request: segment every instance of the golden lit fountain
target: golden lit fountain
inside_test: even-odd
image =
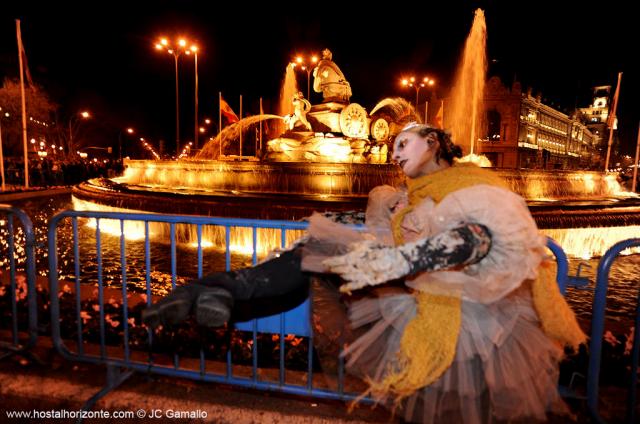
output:
[[[380,184],[400,185],[404,181],[400,170],[388,161],[388,153],[393,137],[405,122],[416,119],[412,105],[401,99],[384,99],[368,113],[361,105],[349,102],[352,93],[349,83],[335,63],[327,49],[313,71],[315,92],[322,93],[323,103],[313,105],[298,91],[292,66],[287,67],[281,98],[281,114],[247,117],[227,127],[205,146],[195,159],[175,161],[128,160],[123,177],[91,180],[74,188],[74,208],[84,210],[134,210],[160,213],[295,220],[308,216],[313,211],[364,210],[369,190]],[[636,195],[623,193],[613,176],[595,172],[536,171],[497,169],[514,190],[525,197],[540,229],[560,243],[568,254],[579,257],[599,255],[614,243],[640,230],[640,203]],[[449,109],[445,116],[445,126],[469,155],[464,160],[479,160],[478,147],[473,145],[478,133],[486,74],[485,40],[486,28],[483,11],[477,10],[454,86],[448,100]],[[256,125],[268,123],[270,133],[277,132],[265,144],[265,148],[256,148],[255,157],[231,156],[242,134],[255,133]],[[216,245],[225,239],[220,231],[204,235],[205,243]],[[195,235],[183,234],[183,242],[193,242]],[[278,243],[265,241],[262,249],[266,250]],[[242,242],[240,237],[231,243],[241,250]],[[166,229],[156,228],[155,234],[164,233]]]
[[[368,192],[378,184],[402,184],[401,171],[387,162],[391,130],[396,132],[402,123],[391,121],[388,102],[376,108],[370,116],[360,104],[348,102],[351,96],[350,85],[334,62],[330,50],[325,50],[314,71],[314,90],[322,94],[324,102],[312,106],[297,89],[290,65],[285,80],[283,109],[290,107],[291,112],[284,115],[261,115],[247,117],[227,127],[205,146],[195,159],[175,161],[128,160],[123,177],[89,181],[75,188],[74,195],[77,199],[112,206],[166,213],[180,213],[251,218],[300,219],[315,211],[364,209]],[[264,153],[259,150],[251,157],[235,155],[241,134],[253,133],[257,125],[264,122],[277,123],[270,128],[285,126],[278,134],[266,142]],[[393,99],[393,103],[412,110],[409,104],[400,99]],[[406,121],[408,114],[397,118]]]

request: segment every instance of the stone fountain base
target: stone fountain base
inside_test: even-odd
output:
[[[366,206],[367,194],[373,187],[383,184],[398,186],[404,183],[404,177],[397,166],[353,163],[246,162],[198,161],[127,161],[125,175],[112,180],[102,179],[88,181],[74,188],[73,193],[77,198],[107,206],[155,212],[250,218],[289,219],[295,220],[307,216],[314,211],[332,211],[363,210]],[[524,170],[496,170],[500,175],[507,180],[513,189],[527,199],[529,207],[540,228],[565,228],[640,225],[640,199],[635,195],[619,193],[619,187],[611,177],[595,172],[547,172]]]

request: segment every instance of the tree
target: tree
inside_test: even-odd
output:
[[[8,113],[9,115],[2,118],[2,141],[7,155],[19,155],[22,151],[22,111],[20,85],[18,80],[6,78],[0,90],[0,106],[3,114]],[[38,140],[50,138],[53,129],[52,122],[57,106],[48,96],[40,86],[25,87],[25,97],[27,121],[27,137]]]

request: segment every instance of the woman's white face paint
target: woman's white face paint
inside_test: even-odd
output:
[[[395,138],[392,158],[399,164],[405,174],[412,179],[430,173],[432,168],[436,167],[436,151],[438,143],[434,135],[430,134],[425,138],[414,132],[409,131],[402,132]]]

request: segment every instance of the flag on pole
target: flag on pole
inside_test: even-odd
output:
[[[612,108],[610,111],[607,121],[607,126],[615,129],[614,126],[616,122],[616,114],[619,95],[620,87],[621,73],[619,73],[618,79],[618,83],[616,89],[613,99],[612,104]]]
[[[20,76],[21,108],[22,114],[22,132],[23,144],[24,166],[24,186],[27,190],[29,187],[29,180],[28,157],[27,131],[26,110],[26,99],[24,87],[24,64],[23,58],[27,56],[23,54],[24,50],[21,39],[20,20],[16,20],[16,35],[17,39]]]
[[[443,122],[444,114],[444,108],[443,101],[441,101],[440,107],[434,119],[434,125],[438,128],[443,129],[444,127],[444,120]]]
[[[23,45],[21,37],[21,33],[20,29],[19,20],[15,20],[17,21],[17,42],[20,56],[22,60],[24,69],[24,74],[31,89],[34,89],[34,84],[29,70],[26,52]]]
[[[613,141],[613,136],[614,126],[616,122],[616,116],[620,86],[621,82],[622,72],[619,72],[618,75],[617,87],[614,96],[612,110],[609,115],[607,122],[609,129],[609,137],[608,141],[604,172],[608,172],[609,168],[609,163],[611,155],[611,149]]]
[[[222,115],[226,118],[229,124],[231,124],[239,121],[238,117],[227,102],[220,96],[220,111]]]

